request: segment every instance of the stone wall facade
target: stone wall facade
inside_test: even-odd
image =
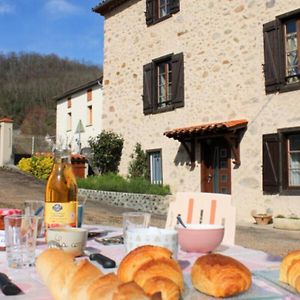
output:
[[[162,149],[162,158],[163,182],[170,185],[172,192],[183,191],[201,191],[201,179],[200,148],[198,144],[196,155],[197,162],[193,169],[186,161],[190,160],[178,141],[164,137],[163,132],[179,127],[238,119],[246,119],[250,122],[240,145],[241,165],[236,169],[232,164],[231,185],[233,203],[237,208],[237,220],[252,220],[250,213],[253,209],[263,213],[266,208],[272,208],[274,213],[300,212],[300,196],[264,195],[262,191],[262,135],[276,132],[278,128],[296,127],[300,125],[300,91],[266,95],[265,91],[263,67],[264,61],[263,34],[263,24],[273,20],[279,15],[300,8],[300,2],[292,0],[211,0],[207,1],[180,0],[180,11],[169,18],[152,26],[146,27],[144,12],[146,8],[146,0],[131,0],[120,6],[105,16],[104,49],[104,82],[103,128],[121,134],[124,138],[124,146],[120,170],[121,174],[127,174],[130,157],[136,143],[140,142],[144,150]],[[172,111],[144,116],[143,111],[143,66],[153,59],[172,53],[184,53],[185,106]]]
[[[162,196],[141,194],[125,193],[114,192],[102,191],[91,190],[85,189],[79,189],[78,197],[88,200],[97,201],[108,205],[133,209],[136,211],[141,211],[148,212],[152,214],[162,215],[166,215],[169,207],[169,203],[173,198],[173,196]]]

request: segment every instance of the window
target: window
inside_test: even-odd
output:
[[[146,23],[148,26],[154,24],[167,18],[178,12],[180,9],[180,5],[179,0],[146,0],[146,10],[145,14],[146,18]]]
[[[70,96],[67,100],[67,108],[71,108],[72,104],[71,98]]]
[[[72,114],[70,111],[67,115],[67,131],[71,131],[72,129]]]
[[[152,184],[162,184],[162,170],[161,151],[159,150],[155,150],[157,151],[149,151],[148,154],[149,158],[150,174],[150,179]]]
[[[158,69],[156,70],[157,76],[157,94],[158,104],[157,102],[158,107],[164,107],[170,104],[172,100],[172,66],[171,61],[166,61],[161,63],[157,64],[156,68]]]
[[[87,101],[91,101],[92,99],[92,89],[88,89],[90,90],[87,90]]]
[[[287,129],[281,129],[275,134],[268,134],[263,136],[263,192],[271,193],[300,194],[300,128],[289,128]]]
[[[87,107],[87,126],[91,126],[93,123],[93,114],[92,105],[91,105]]]
[[[300,9],[277,17],[276,19],[264,25],[263,29],[264,33],[264,51],[265,61],[264,68],[266,93],[283,92],[300,89],[300,62],[299,58],[300,50]]]
[[[183,57],[183,53],[173,55],[169,55],[153,60],[151,63],[144,65],[143,70],[144,74],[143,79],[143,110],[145,115],[167,111],[184,106],[184,76]]]

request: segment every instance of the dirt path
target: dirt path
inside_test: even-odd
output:
[[[251,224],[238,224],[236,232],[236,244],[246,247],[261,250],[273,255],[278,255],[282,256],[292,250],[300,249],[300,245],[299,240],[300,232],[296,231],[286,231],[273,229],[272,225],[262,226]],[[42,182],[15,170],[5,169],[0,169],[0,207],[22,208],[24,200],[29,199],[44,199],[44,194],[45,184]],[[121,226],[122,222],[122,213],[130,210],[122,208],[105,205],[98,202],[91,201],[86,204],[84,216],[84,223],[91,224],[97,224]],[[155,216],[151,216],[151,226],[163,227],[165,223],[165,217]]]

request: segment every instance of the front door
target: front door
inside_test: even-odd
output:
[[[221,138],[217,138],[213,139],[207,139],[201,142],[201,151],[202,155],[201,160],[201,191],[203,192],[216,193],[231,194],[231,151],[229,146],[226,140]]]

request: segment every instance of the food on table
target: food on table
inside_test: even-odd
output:
[[[207,254],[197,259],[192,268],[191,275],[192,282],[194,287],[201,292],[216,297],[229,297],[246,291],[250,288],[252,279],[251,278],[251,273],[246,266],[233,258],[219,254]]]
[[[53,165],[52,170],[46,185],[45,196],[45,222],[46,230],[50,227],[56,227],[60,225],[68,225],[76,228],[77,220],[77,184],[72,168],[68,151],[64,150],[55,150],[54,164]]]
[[[132,250],[121,262],[118,271],[118,277],[124,282],[134,281],[150,296],[160,292],[163,300],[179,299],[184,287],[183,276],[182,271],[178,263],[171,257],[172,255],[171,251],[166,248],[157,246],[145,245]]]
[[[87,260],[85,259],[75,262],[74,257],[60,249],[51,248],[44,251],[38,256],[36,264],[37,272],[43,280],[46,285],[49,289],[52,295],[55,300],[99,300],[104,299],[123,300],[127,299],[136,300],[148,300],[150,299],[144,292],[135,282],[123,283],[116,275],[112,273],[104,275],[101,271]]]
[[[287,283],[297,290],[296,291],[300,293],[300,250],[296,250],[287,254],[282,261],[280,267],[280,273],[279,280],[285,283]]]

